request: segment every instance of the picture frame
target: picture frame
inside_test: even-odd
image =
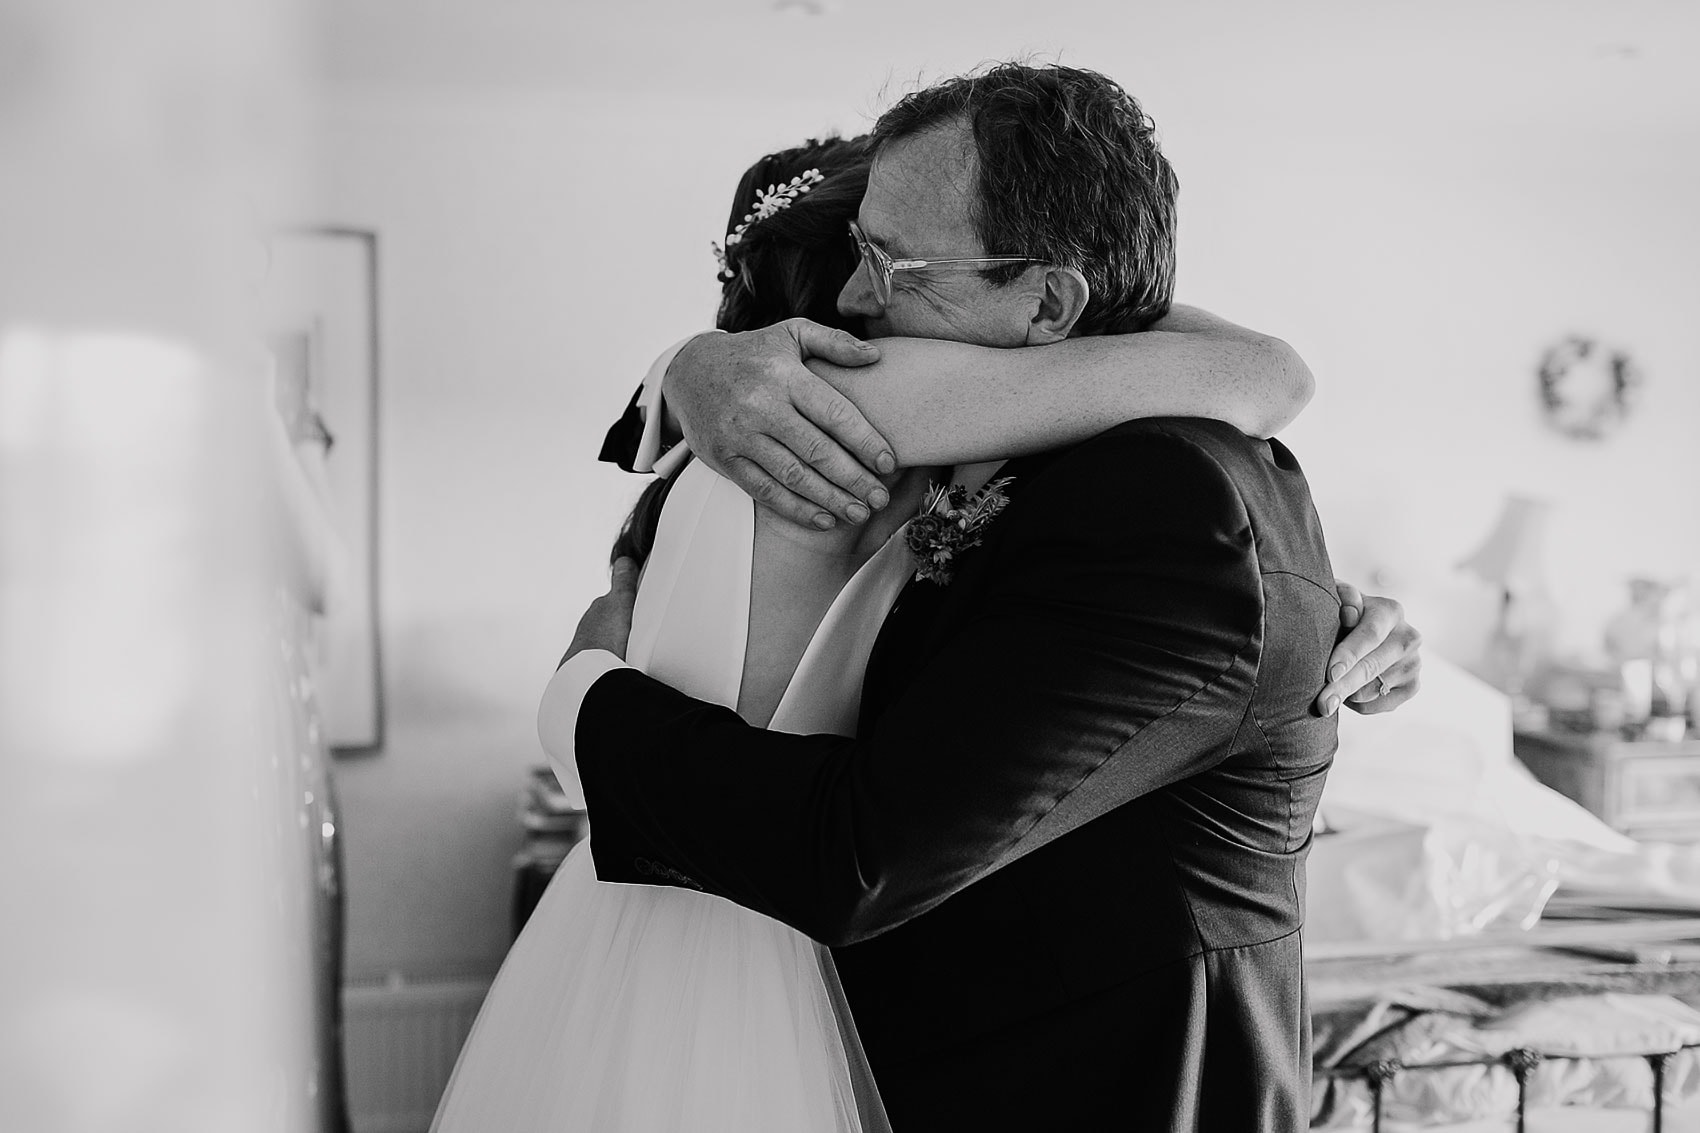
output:
[[[317,627],[320,710],[326,745],[335,754],[377,751],[383,746],[385,721],[379,605],[379,404],[378,241],[376,231],[351,227],[321,226],[278,231],[268,240],[266,281],[267,337],[275,374],[274,397],[291,443],[322,491],[332,530],[333,563],[326,572],[324,608]]]

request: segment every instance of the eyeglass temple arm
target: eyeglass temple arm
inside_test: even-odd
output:
[[[891,259],[891,264],[894,269],[913,269],[933,266],[955,264],[1024,262],[1042,262],[1034,258],[1019,256],[987,256],[938,259],[931,260],[921,259]]]

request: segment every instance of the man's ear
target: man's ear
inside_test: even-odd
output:
[[[1026,345],[1040,345],[1060,341],[1070,336],[1090,297],[1090,287],[1081,272],[1075,269],[1051,265],[1046,268],[1038,307],[1027,329]]]

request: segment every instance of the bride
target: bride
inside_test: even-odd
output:
[[[888,1128],[825,949],[778,922],[689,888],[598,883],[586,842],[566,859],[510,952],[476,1021],[436,1115],[433,1133],[620,1131],[706,1133],[867,1133]],[[906,468],[886,478],[891,503],[865,524],[822,531],[797,527],[765,511],[698,460],[646,488],[613,549],[619,575],[645,563],[626,660],[689,695],[731,706],[752,724],[799,733],[853,734],[867,654],[892,603],[917,566],[900,532],[935,472],[930,468]],[[1002,352],[949,343],[881,340],[881,361],[867,373],[852,371],[844,389],[872,419],[908,420],[899,450],[941,464],[987,457],[987,409],[913,419],[918,407],[961,404],[985,393],[984,366],[1025,367],[1035,381],[998,383],[996,455],[1009,456],[1080,441],[1122,419],[1159,415],[1211,416],[1264,436],[1294,417],[1309,394],[1308,374],[1293,382],[1288,352],[1209,316],[1186,310],[1157,325],[1183,334],[1135,335]],[[847,231],[867,183],[867,160],[860,140],[830,139],[767,156],[745,173],[734,199],[723,261],[719,330],[744,332],[795,316],[856,332],[835,310],[835,297],[860,260]],[[1041,375],[1061,370],[1083,400],[1063,421]],[[571,753],[550,752],[569,795],[577,789]],[[662,363],[649,382],[653,409]]]

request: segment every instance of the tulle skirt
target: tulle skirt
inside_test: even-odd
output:
[[[855,1093],[867,1084],[853,1030],[841,1030],[834,974],[824,951],[787,926],[715,897],[684,889],[597,882],[587,844],[579,844],[563,863],[510,952],[478,1016],[437,1113],[432,1133],[870,1133],[884,1124],[876,1111],[865,1125],[859,1118]]]

